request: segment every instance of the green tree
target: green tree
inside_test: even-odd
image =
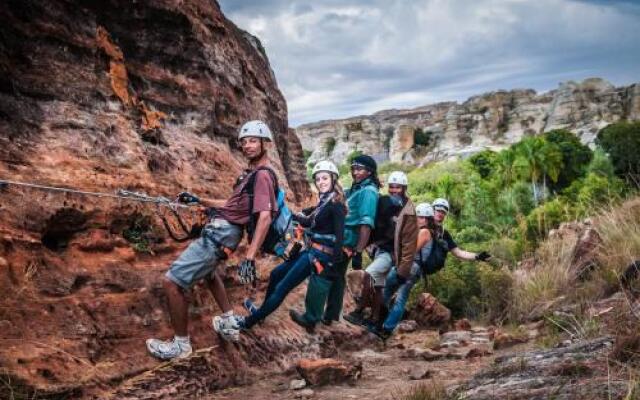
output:
[[[509,148],[501,151],[498,155],[496,159],[497,169],[499,173],[501,183],[505,185],[509,185],[515,180],[517,173],[515,165],[515,162],[517,158],[517,154],[513,148]]]
[[[633,184],[640,187],[640,122],[619,122],[606,127],[599,132],[596,139],[596,144],[602,147],[609,156],[613,164],[615,173],[622,178]]]
[[[525,138],[515,146],[517,156],[514,164],[521,176],[526,177],[530,180],[532,186],[533,196],[536,203],[543,197],[546,190],[546,183],[548,176],[552,182],[556,182],[562,166],[562,154],[556,145],[548,142],[542,137],[536,136]],[[543,187],[543,196],[539,194],[537,185],[542,181]]]
[[[558,191],[569,186],[575,180],[584,176],[588,165],[592,158],[593,154],[589,148],[581,143],[577,136],[567,130],[559,129],[546,132],[544,135],[545,140],[549,143],[555,144],[558,148],[562,156],[562,164],[556,182],[553,182],[550,186],[553,191]]]
[[[488,178],[494,171],[496,167],[497,158],[497,154],[493,151],[489,150],[485,150],[475,154],[469,158],[469,162],[473,167],[480,175],[484,179]]]

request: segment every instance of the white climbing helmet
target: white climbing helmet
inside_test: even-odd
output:
[[[339,176],[339,172],[337,168],[333,162],[326,160],[322,160],[315,164],[315,165],[312,170],[312,176],[316,177],[315,176],[315,174],[319,172],[328,172],[332,174],[335,174],[336,177]]]
[[[271,141],[273,140],[271,131],[267,125],[263,122],[259,120],[253,120],[245,123],[240,129],[238,137],[238,141],[245,137],[256,137],[264,139]]]
[[[434,211],[432,206],[428,203],[421,203],[416,206],[416,213],[417,217],[433,217],[434,215]]]
[[[393,171],[389,176],[387,180],[387,184],[393,184],[407,186],[408,184],[408,178],[406,174],[404,172],[400,171]]]
[[[449,203],[446,199],[442,198],[438,198],[433,201],[432,205],[434,210],[441,210],[446,212],[447,214],[449,211]]]

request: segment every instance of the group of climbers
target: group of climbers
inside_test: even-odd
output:
[[[366,154],[355,157],[351,164],[352,187],[343,191],[338,179],[338,169],[331,161],[320,161],[312,169],[312,178],[318,192],[318,204],[291,216],[302,231],[302,251],[290,251],[285,261],[272,270],[264,299],[258,307],[251,298],[244,300],[247,315],[234,314],[223,283],[215,267],[234,252],[243,235],[244,230],[248,230],[248,248],[238,268],[241,283],[254,284],[257,278],[255,259],[271,233],[272,222],[287,205],[278,204],[278,184],[267,155],[273,138],[269,127],[261,121],[249,121],[241,127],[238,138],[240,147],[249,167],[237,180],[231,196],[222,207],[211,208],[211,216],[198,239],[194,240],[170,267],[163,282],[175,337],[171,340],[147,339],[147,348],[152,355],[164,360],[189,356],[192,351],[188,330],[188,305],[186,293],[197,281],[205,280],[223,314],[213,317],[213,329],[227,340],[237,341],[241,332],[250,329],[277,309],[292,290],[308,279],[304,313],[290,310],[290,318],[311,332],[319,322],[329,325],[341,318],[348,266],[362,274],[365,290],[356,300],[356,310],[344,316],[347,321],[364,326],[373,333],[384,339],[390,336],[402,317],[410,291],[419,278],[435,272],[442,268],[448,253],[465,260],[487,260],[491,256],[485,252],[473,253],[460,249],[442,226],[450,207],[446,199],[436,199],[433,204],[421,203],[414,207],[407,193],[408,183],[407,175],[399,171],[391,173],[387,181],[388,195],[380,195],[381,184],[374,159]],[[184,192],[178,196],[182,202],[196,202],[206,207],[212,206],[212,202]],[[363,272],[363,253],[366,249],[372,261]],[[366,309],[370,309],[369,317],[365,319]]]

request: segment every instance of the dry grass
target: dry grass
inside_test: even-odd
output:
[[[602,243],[598,249],[597,259],[598,267],[584,279],[578,279],[577,273],[570,268],[577,238],[570,235],[562,239],[548,239],[542,243],[536,252],[536,267],[526,273],[516,272],[510,315],[513,320],[522,320],[534,315],[540,316],[548,314],[560,304],[578,304],[580,309],[586,309],[590,303],[618,290],[620,286],[619,278],[629,264],[640,257],[640,196],[619,205],[612,205],[601,211],[592,223],[602,239]]]
[[[598,256],[598,261],[601,265],[603,269],[612,272],[617,278],[629,264],[640,257],[640,197],[637,197],[632,200],[625,202],[621,206],[611,208],[597,217],[594,222],[603,241]]]
[[[398,397],[394,396],[394,400],[453,400],[457,398],[457,396],[447,392],[446,388],[440,383],[432,380],[427,383],[422,383],[415,385]]]
[[[513,320],[525,319],[532,314],[543,313],[545,309],[551,308],[555,300],[567,294],[567,289],[571,287],[575,281],[575,274],[571,273],[570,265],[576,240],[549,240],[542,243],[536,254],[537,264],[535,268],[519,279],[515,281],[513,289],[513,301],[511,307],[511,316]]]

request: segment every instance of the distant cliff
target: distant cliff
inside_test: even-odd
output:
[[[371,115],[306,124],[297,128],[296,132],[305,150],[312,152],[310,161],[326,158],[342,163],[351,152],[359,150],[372,155],[379,161],[403,162],[416,164],[455,157],[464,157],[487,148],[500,149],[520,140],[524,135],[533,135],[554,129],[565,128],[577,134],[583,142],[589,144],[593,142],[598,131],[606,125],[623,119],[640,120],[640,83],[624,87],[616,87],[601,78],[591,78],[583,81],[562,83],[556,90],[540,94],[530,89],[492,92],[472,97],[463,103],[446,102],[405,110],[384,110]]]

